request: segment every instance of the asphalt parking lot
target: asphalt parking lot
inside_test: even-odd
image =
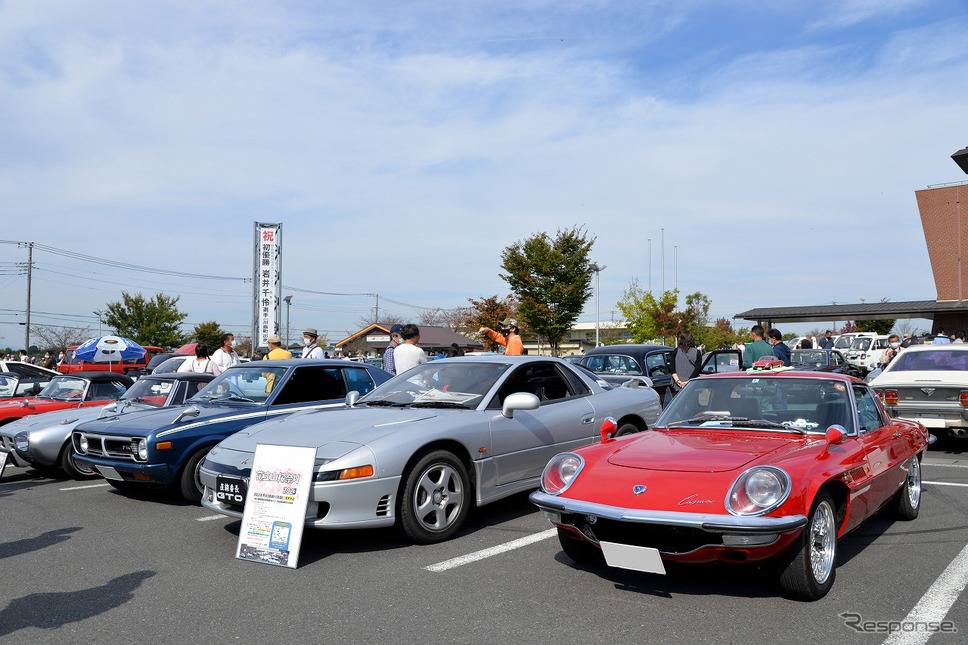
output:
[[[562,553],[548,523],[522,495],[476,512],[465,530],[453,541],[427,547],[404,544],[393,531],[306,532],[297,570],[235,560],[239,523],[165,494],[122,495],[99,481],[48,480],[32,470],[8,466],[0,483],[0,637],[3,643],[124,642],[135,641],[237,643],[345,641],[399,643],[588,643],[611,642],[728,643],[772,642],[797,643],[968,643],[968,456],[968,444],[941,443],[930,450],[923,467],[924,497],[920,518],[906,523],[876,517],[841,542],[836,583],[828,596],[812,604],[781,599],[766,569],[727,566],[671,567],[667,576],[577,567]],[[947,631],[911,632],[918,622]]]

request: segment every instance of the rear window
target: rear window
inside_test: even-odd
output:
[[[968,351],[958,351],[942,349],[929,351],[903,352],[891,363],[890,372],[909,371],[959,371],[968,370]]]

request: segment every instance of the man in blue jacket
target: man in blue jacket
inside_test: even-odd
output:
[[[791,366],[791,349],[782,339],[782,334],[776,328],[771,328],[768,333],[769,342],[772,346],[772,354],[783,361],[783,365],[787,367]]]

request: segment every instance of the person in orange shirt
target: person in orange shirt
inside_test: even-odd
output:
[[[501,323],[501,333],[497,332],[487,327],[481,327],[479,333],[485,335],[493,341],[505,347],[505,355],[520,355],[524,354],[522,339],[520,335],[520,331],[515,319],[507,318]]]

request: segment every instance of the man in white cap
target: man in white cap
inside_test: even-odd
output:
[[[305,347],[303,351],[302,358],[307,359],[319,359],[323,358],[323,351],[317,344],[318,333],[316,328],[306,328],[303,333],[303,339]]]

